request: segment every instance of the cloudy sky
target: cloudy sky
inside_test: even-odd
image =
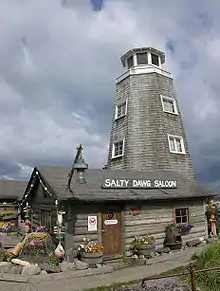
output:
[[[216,0],[165,0],[46,0],[0,0],[0,7],[0,126],[0,176],[5,177],[24,179],[28,177],[33,166],[38,165],[71,165],[77,143],[83,143],[85,156],[90,168],[103,166],[106,162],[113,101],[115,90],[115,80],[123,71],[119,57],[132,47],[151,45],[166,52],[167,61],[165,65],[167,70],[173,73],[175,84],[198,180],[204,183],[209,183],[220,188],[220,81],[220,22],[219,18],[220,2]]]

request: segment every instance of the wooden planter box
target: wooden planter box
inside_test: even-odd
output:
[[[149,245],[143,245],[139,247],[138,248],[138,253],[139,255],[143,255],[144,257],[149,258],[153,257],[155,252],[155,246]]]
[[[81,257],[81,261],[84,262],[88,263],[90,267],[91,266],[95,266],[97,264],[102,264],[102,261],[103,253],[88,253],[82,252]]]

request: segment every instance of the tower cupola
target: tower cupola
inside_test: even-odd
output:
[[[135,48],[130,50],[121,57],[121,62],[123,67],[127,69],[137,66],[149,65],[153,65],[159,67],[165,62],[165,54],[161,51],[151,47],[143,47],[141,48]]]

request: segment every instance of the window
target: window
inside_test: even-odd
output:
[[[185,154],[185,150],[184,145],[183,138],[179,136],[168,135],[169,148],[171,153]]]
[[[178,113],[177,109],[176,100],[170,97],[165,96],[161,96],[161,100],[163,109],[163,111],[168,113],[175,114],[177,115]]]
[[[112,158],[115,158],[123,156],[124,152],[124,138],[123,140],[116,142],[113,144],[112,153]]]
[[[128,69],[129,69],[134,66],[133,57],[134,56],[132,56],[128,58],[127,61]]]
[[[188,223],[189,217],[189,213],[188,208],[178,208],[176,209],[175,210],[175,222],[178,224],[184,224]]]
[[[47,230],[51,231],[51,211],[43,210],[41,210],[41,226],[45,227]]]
[[[152,64],[153,64],[157,66],[159,66],[159,57],[156,55],[152,53],[151,52]]]
[[[137,63],[138,65],[143,64],[148,64],[148,57],[147,53],[137,53]]]
[[[127,113],[127,99],[126,101],[117,106],[116,105],[115,115],[115,119],[118,119],[126,115]]]

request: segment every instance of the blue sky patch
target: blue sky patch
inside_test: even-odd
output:
[[[91,0],[91,2],[93,10],[98,11],[102,10],[104,0]]]

